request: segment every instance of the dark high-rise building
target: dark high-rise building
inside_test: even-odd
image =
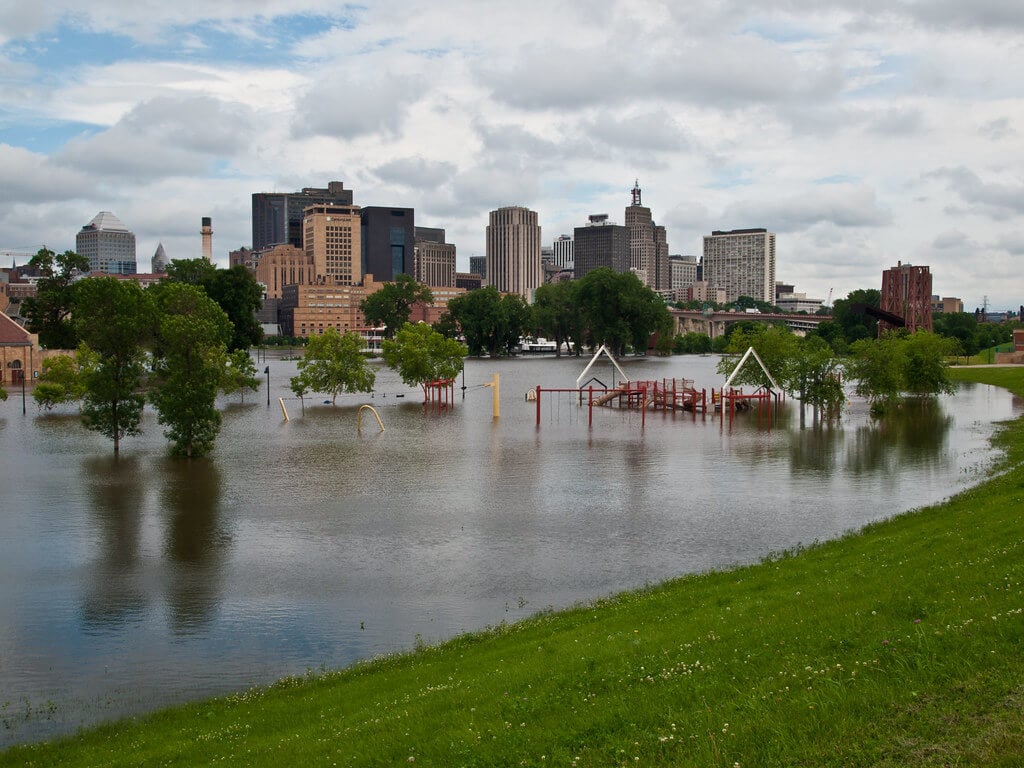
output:
[[[375,282],[391,282],[399,274],[414,275],[414,258],[415,236],[414,209],[370,206],[361,209],[362,242],[362,275],[372,274]]]
[[[297,248],[303,248],[303,210],[314,204],[337,205],[353,205],[353,190],[345,190],[343,182],[331,181],[326,188],[305,188],[295,193],[253,193],[252,198],[252,250],[261,251],[278,244],[290,244]]]
[[[574,276],[578,279],[597,268],[606,267],[622,274],[630,269],[630,240],[628,228],[609,222],[607,214],[590,215],[588,226],[574,228]]]
[[[487,276],[486,271],[486,256],[469,256],[470,273],[476,274],[485,280]]]

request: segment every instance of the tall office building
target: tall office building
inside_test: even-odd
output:
[[[112,213],[104,211],[97,214],[76,236],[76,250],[79,255],[88,258],[90,271],[114,274],[137,274],[135,235]]]
[[[361,240],[362,232],[359,206],[341,206],[317,204],[308,207],[303,218],[304,238],[303,250],[312,264],[314,281],[321,285],[357,285],[362,282],[363,276],[361,265]]]
[[[884,271],[882,275],[882,286],[879,309],[903,318],[908,331],[913,332],[919,329],[932,330],[932,278],[929,266],[914,266],[898,262],[897,266]],[[879,334],[892,327],[889,323],[880,320],[878,324]]]
[[[630,240],[628,227],[611,223],[607,214],[590,214],[587,226],[574,228],[574,277],[578,279],[598,268],[609,268],[618,273],[623,273],[629,270],[630,260]]]
[[[261,251],[275,245],[289,243],[298,248],[303,247],[303,217],[305,208],[315,204],[328,205],[353,205],[353,190],[345,190],[343,182],[331,181],[326,188],[305,188],[295,193],[252,193],[252,250]]]
[[[666,231],[664,227],[658,225],[653,221],[650,208],[642,205],[641,192],[637,180],[631,192],[631,204],[625,208],[625,225],[629,231],[630,245],[630,267],[646,285],[654,290],[666,291],[671,288],[671,275]]]
[[[713,231],[711,235],[703,237],[703,280],[725,291],[727,302],[734,302],[741,296],[747,296],[756,300],[773,303],[775,291],[776,235],[761,228]]]
[[[673,290],[679,290],[693,285],[697,280],[698,258],[694,255],[673,255],[669,257],[670,267],[670,285]]]
[[[419,282],[432,287],[455,287],[456,259],[456,245],[445,243],[445,229],[415,227],[414,278]]]
[[[470,256],[469,259],[470,273],[479,275],[481,278],[486,279],[486,256]]]
[[[487,284],[493,286],[503,293],[517,293],[532,303],[534,291],[542,284],[543,276],[541,264],[541,229],[536,212],[520,206],[508,206],[490,212],[488,225],[486,229],[486,260]]]
[[[361,209],[362,229],[362,273],[372,275],[374,282],[392,282],[399,274],[414,274],[415,225],[414,209],[368,206]]]
[[[574,269],[574,242],[571,236],[562,233],[554,242],[552,247],[553,251],[553,263],[557,266],[563,269],[570,270]]]

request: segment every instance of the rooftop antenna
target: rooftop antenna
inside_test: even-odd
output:
[[[634,187],[632,190],[632,206],[641,206],[641,189],[639,188],[638,179],[636,179],[635,182]]]

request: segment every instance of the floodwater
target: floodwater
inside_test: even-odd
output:
[[[572,388],[587,359],[469,360],[451,410],[423,410],[421,390],[405,387],[389,369],[379,368],[375,395],[342,395],[336,407],[307,396],[304,410],[286,387],[296,362],[271,358],[271,405],[265,390],[224,404],[224,426],[211,458],[190,462],[167,459],[167,441],[150,410],[141,436],[126,439],[116,460],[109,441],[81,428],[75,408],[47,415],[12,391],[0,414],[0,746],[54,737],[97,722],[372,657],[686,573],[755,561],[770,553],[829,538],[899,512],[940,500],[978,480],[995,457],[988,444],[994,422],[1019,415],[1022,406],[1004,391],[972,384],[930,406],[910,406],[885,422],[872,422],[864,402],[852,402],[837,423],[817,424],[791,401],[770,419],[759,411],[734,416],[646,413],[595,408],[593,424],[571,395],[543,396],[539,427],[535,404],[524,399],[532,386]],[[627,358],[622,365],[630,379],[693,378],[698,388],[721,385],[713,357]],[[482,385],[500,373],[500,419],[492,418],[492,389]],[[357,406],[374,404],[386,430],[367,411],[357,432]],[[605,362],[589,373],[608,384],[617,376]],[[284,397],[291,421],[285,421],[277,397]]]

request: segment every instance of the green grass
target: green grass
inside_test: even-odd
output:
[[[915,511],[833,542],[775,556],[755,566],[693,576],[563,612],[538,615],[526,621],[332,673],[299,679],[100,727],[65,740],[0,752],[0,765],[37,766],[291,765],[572,766],[1019,766],[1024,746],[1024,422],[1008,423],[997,439],[1006,454],[993,478],[941,505]],[[996,383],[1024,396],[1023,369],[956,369],[955,378]]]

